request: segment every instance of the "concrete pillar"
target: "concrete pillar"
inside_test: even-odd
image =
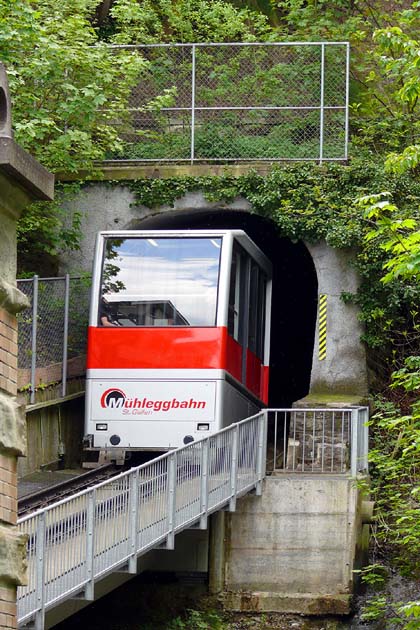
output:
[[[17,384],[17,325],[16,314],[28,305],[26,297],[16,288],[16,222],[23,208],[32,201],[53,198],[54,177],[16,144],[12,137],[10,101],[5,68],[0,65],[0,220],[1,229],[0,250],[0,627],[5,628],[16,628],[16,587],[24,583],[26,567],[26,541],[24,536],[19,535],[16,528],[17,512],[17,457],[24,455],[26,446],[24,417],[16,402]]]
[[[364,328],[358,318],[359,310],[357,306],[344,303],[341,297],[343,292],[356,293],[359,285],[359,277],[352,263],[355,257],[355,251],[334,249],[323,242],[313,244],[305,243],[313,259],[318,279],[318,309],[309,395],[303,401],[311,405],[320,404],[326,405],[343,402],[345,404],[359,404],[367,394],[368,390],[366,355],[364,346],[360,339]],[[326,331],[320,320],[320,296],[326,296]],[[325,352],[323,353],[322,339],[326,332]]]
[[[249,495],[238,501],[236,513],[226,515],[224,552],[225,556],[224,599],[226,608],[241,611],[294,613],[308,615],[349,614],[354,582],[354,569],[360,567],[360,555],[363,550],[363,536],[361,496],[353,481],[344,475],[324,474],[300,474],[267,477],[261,498]]]

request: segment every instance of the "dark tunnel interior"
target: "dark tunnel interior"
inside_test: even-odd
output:
[[[207,211],[196,212],[170,212],[146,219],[136,225],[134,229],[243,229],[267,256],[271,260],[273,267],[273,297],[271,321],[270,372],[269,406],[278,408],[290,406],[292,402],[303,398],[309,390],[315,330],[317,299],[317,279],[312,257],[302,242],[293,243],[289,239],[280,237],[273,222],[257,215],[238,211]]]

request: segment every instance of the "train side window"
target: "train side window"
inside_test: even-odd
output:
[[[246,275],[246,262],[244,254],[234,242],[232,258],[229,296],[228,317],[228,333],[231,336],[243,346],[245,306],[244,308],[245,297]]]
[[[259,273],[258,305],[258,318],[257,341],[257,355],[262,361],[264,358],[265,332],[266,306],[266,301],[267,279],[265,275],[260,268]]]
[[[248,333],[248,348],[255,354],[257,354],[257,341],[258,319],[259,310],[258,307],[258,295],[259,273],[258,267],[254,261],[251,261],[250,282],[249,316]]]
[[[258,358],[263,359],[264,349],[265,323],[265,308],[266,280],[265,275],[255,262],[251,261],[250,284],[249,317],[248,340],[248,347]]]

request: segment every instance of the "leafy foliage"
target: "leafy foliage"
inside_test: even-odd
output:
[[[118,149],[120,139],[108,122],[126,109],[129,93],[145,63],[138,55],[125,50],[111,56],[106,46],[100,43],[89,21],[96,2],[92,0],[63,1],[53,0],[40,0],[34,3],[27,0],[0,0],[0,59],[6,64],[13,103],[14,125],[17,141],[48,168],[53,171],[75,172],[83,168],[92,169],[95,160],[102,160],[106,151]]]
[[[182,0],[174,3],[169,0],[116,0],[110,12],[113,20],[114,33],[110,40],[114,43],[123,44],[171,42],[188,42],[261,41],[274,36],[269,26],[266,16],[260,13],[253,12],[246,8],[236,8],[224,0]]]

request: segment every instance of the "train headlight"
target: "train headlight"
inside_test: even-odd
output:
[[[197,431],[208,431],[209,429],[209,423],[201,423],[197,424]]]
[[[96,430],[99,431],[107,431],[108,429],[108,424],[106,423],[97,423],[96,426]]]
[[[121,439],[120,436],[113,434],[110,438],[110,442],[112,446],[116,446],[120,443]]]

